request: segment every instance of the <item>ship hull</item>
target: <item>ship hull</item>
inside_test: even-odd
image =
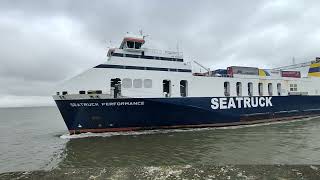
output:
[[[199,97],[177,98],[143,98],[111,99],[90,99],[56,100],[56,103],[63,117],[70,134],[89,132],[131,131],[135,130],[181,128],[218,127],[260,123],[276,121],[285,121],[309,117],[320,116],[320,96],[275,96],[273,97],[243,97],[242,99],[234,97],[230,98],[214,97]]]

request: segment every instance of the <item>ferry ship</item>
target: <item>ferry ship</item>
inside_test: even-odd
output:
[[[310,117],[320,116],[320,57],[303,65],[309,66],[309,72],[305,75],[300,71],[289,71],[284,68],[270,69],[261,69],[253,67],[230,66],[225,69],[211,70],[205,67],[206,73],[192,72],[192,65],[203,65],[196,63],[185,62],[182,53],[177,52],[157,50],[144,47],[146,39],[143,35],[126,34],[119,48],[109,48],[106,62],[95,66],[60,85],[53,97],[70,133],[75,134],[89,132],[104,132],[127,131],[157,129],[214,127],[244,125],[249,124],[291,120]]]

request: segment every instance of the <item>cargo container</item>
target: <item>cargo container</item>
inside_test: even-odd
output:
[[[235,74],[242,75],[254,75],[258,76],[259,74],[259,69],[255,67],[246,67],[236,66],[232,66],[227,68],[228,75],[234,76],[233,75]]]
[[[224,77],[228,75],[226,74],[228,74],[226,69],[219,69],[212,71],[212,75],[215,76],[220,76]]]
[[[299,71],[281,71],[281,76],[284,77],[299,78],[301,78],[301,72]]]
[[[265,69],[259,69],[259,76],[263,77],[266,76],[277,77],[281,77],[281,71],[279,70]]]
[[[225,74],[223,75],[227,74],[227,70],[225,69],[216,69],[218,70],[214,70],[213,73],[214,74]]]

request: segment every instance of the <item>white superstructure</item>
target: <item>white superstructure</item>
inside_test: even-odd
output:
[[[269,76],[259,76],[259,74],[231,74],[224,75],[208,73],[204,74],[200,74],[192,73],[191,63],[185,62],[181,52],[161,51],[142,47],[145,42],[144,36],[127,34],[124,38],[119,48],[113,48],[109,49],[107,61],[95,67],[90,69],[62,84],[57,90],[57,96],[54,98],[66,98],[61,96],[66,94],[70,95],[67,98],[77,98],[86,97],[91,94],[99,94],[100,98],[119,98],[128,97],[133,98],[190,97],[214,97],[237,96],[277,96],[300,95],[320,95],[320,78],[315,76],[299,77],[283,77],[275,71]],[[91,97],[96,98],[96,96]]]

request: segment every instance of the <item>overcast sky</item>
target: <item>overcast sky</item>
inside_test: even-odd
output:
[[[176,50],[177,44],[184,54],[186,60],[196,60],[211,68],[221,68],[231,65],[256,66],[265,68],[291,64],[294,56],[297,62],[309,61],[320,54],[320,19],[319,15],[320,1],[316,0],[305,1],[301,0],[250,0],[225,0],[191,1],[181,0],[174,1],[130,0],[126,1],[80,0],[51,0],[46,1],[40,0],[0,0],[0,106],[21,106],[54,104],[50,97],[53,87],[64,80],[73,76],[106,60],[106,49],[111,44],[118,46],[125,32],[137,32],[142,29],[146,34],[151,36],[147,39],[150,46],[161,49]]]

